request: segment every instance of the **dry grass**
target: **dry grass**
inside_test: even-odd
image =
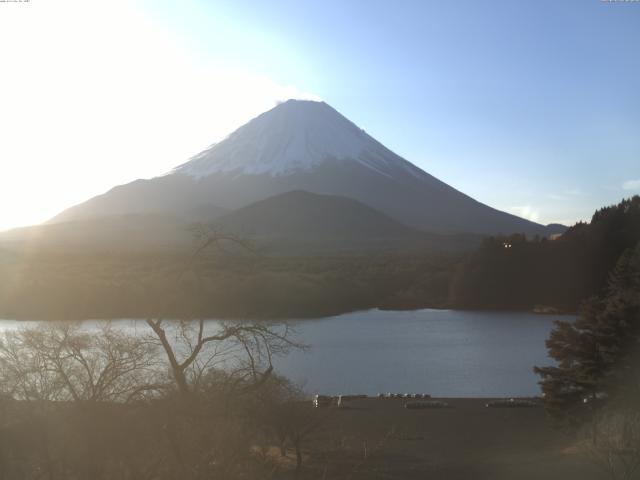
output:
[[[399,479],[535,479],[593,479],[602,478],[587,458],[573,447],[575,440],[548,426],[543,408],[485,408],[486,399],[447,399],[453,409],[404,410],[402,399],[368,399],[354,401],[348,409],[337,410],[331,424],[319,432],[307,445],[312,455],[307,464],[305,478]]]

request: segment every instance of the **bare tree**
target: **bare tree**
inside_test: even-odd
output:
[[[206,322],[202,319],[191,321],[168,322],[161,319],[147,319],[146,322],[152,330],[168,361],[173,379],[179,392],[185,395],[197,390],[204,375],[208,370],[222,365],[231,369],[230,375],[239,385],[255,387],[263,383],[273,371],[273,358],[280,355],[285,355],[293,348],[305,348],[302,344],[295,342],[292,338],[292,330],[288,324],[275,325],[257,322],[246,323],[240,322],[214,322],[210,324],[212,331],[206,332]]]
[[[592,421],[593,425],[585,426],[580,445],[583,451],[588,457],[593,462],[612,480],[628,480],[635,478],[640,469],[640,413],[636,410],[621,410],[608,410],[599,415]],[[598,431],[597,442],[591,432],[594,429]]]
[[[131,400],[153,392],[156,398],[168,381],[157,355],[157,347],[143,338],[132,336],[106,322],[97,330],[82,327],[76,323],[47,323],[3,333],[0,339],[0,388],[3,394],[0,427],[0,478],[111,478],[114,471],[133,471],[153,455],[153,431],[157,429],[154,422],[138,423],[149,414],[142,412],[139,405],[129,404]],[[138,457],[131,452],[145,450],[146,455]]]
[[[292,383],[285,378],[275,375],[269,380],[256,399],[259,404],[254,409],[256,418],[255,422],[268,430],[278,443],[281,457],[287,456],[287,445],[293,446],[296,460],[295,476],[299,476],[303,462],[303,448],[310,435],[329,423],[335,411],[334,409],[316,409],[300,387]]]
[[[132,334],[107,322],[97,329],[77,323],[49,323],[0,334],[0,478],[157,479],[247,478],[250,471],[261,472],[250,452],[259,430],[246,414],[249,405],[260,405],[254,401],[272,375],[275,358],[303,345],[296,342],[290,325],[264,322],[208,322],[203,319],[172,321],[161,318],[148,318],[143,333]],[[203,266],[196,261],[199,251],[192,259],[190,284],[199,288]],[[204,238],[202,249],[220,242],[235,242],[233,238],[214,235]]]
[[[0,387],[5,396],[21,400],[81,401],[127,401],[137,394],[159,388],[158,376],[160,371],[155,345],[142,338],[129,335],[113,327],[109,321],[100,326],[98,332],[92,332],[76,323],[41,324],[34,328],[26,328],[5,332],[0,340]]]
[[[286,428],[290,439],[294,447],[296,455],[296,467],[295,474],[297,478],[301,471],[303,459],[302,450],[303,444],[310,435],[322,426],[326,424],[328,418],[326,413],[312,407],[311,401],[305,402],[296,402],[288,405],[288,415],[286,421]]]
[[[184,395],[189,394],[198,387],[204,373],[209,369],[222,364],[231,369],[238,384],[257,386],[266,380],[273,370],[272,360],[276,356],[287,354],[292,348],[305,348],[302,344],[293,341],[293,330],[285,323],[278,325],[272,325],[266,322],[221,322],[206,324],[203,319],[168,322],[161,318],[149,318],[145,321],[151,329],[158,343],[166,355],[174,381],[179,392]],[[231,245],[247,252],[254,252],[251,242],[238,236],[219,232],[198,224],[193,228],[194,238],[199,244],[185,270],[179,277],[191,272],[196,278],[196,288],[201,288],[202,278],[198,260],[208,248],[217,252],[225,251],[225,245]],[[207,324],[211,329],[206,331]]]

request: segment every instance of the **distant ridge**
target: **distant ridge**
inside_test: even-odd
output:
[[[425,249],[453,250],[472,247],[479,243],[479,238],[471,236],[447,236],[430,234],[408,227],[385,215],[355,200],[344,197],[323,195],[298,190],[277,195],[242,208],[217,219],[213,226],[222,231],[244,234],[268,251],[277,252],[317,253],[322,252],[345,252],[358,253],[376,251],[403,251]]]
[[[220,209],[234,210],[279,194],[295,190],[352,198],[381,212],[401,223],[427,232],[448,233],[499,234],[520,233],[546,235],[550,233],[547,227],[489,207],[452,188],[394,153],[324,102],[289,100],[260,115],[235,131],[229,137],[198,154],[166,175],[148,180],[139,180],[120,186],[60,213],[52,222],[92,218],[107,215],[154,213],[182,216],[197,211],[202,213],[207,205]]]
[[[0,234],[0,248],[20,246],[27,249],[100,251],[157,253],[162,252],[192,251],[198,243],[193,231],[197,223],[210,227],[215,231],[235,234],[251,243],[260,253],[297,255],[346,253],[356,254],[394,252],[455,251],[474,248],[482,238],[476,235],[446,235],[432,234],[408,227],[362,203],[346,197],[322,195],[298,190],[277,195],[203,222],[197,222],[181,217],[157,214],[138,214],[114,215],[14,229]]]

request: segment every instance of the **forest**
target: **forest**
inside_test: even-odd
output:
[[[459,265],[450,285],[450,304],[464,309],[497,309],[530,310],[537,306],[550,306],[559,311],[576,312],[582,301],[601,292],[606,284],[609,274],[624,251],[635,246],[640,240],[640,196],[634,196],[615,205],[600,209],[594,213],[589,223],[577,223],[555,240],[540,238],[529,239],[522,235],[486,238],[478,250],[467,256]]]
[[[5,251],[0,253],[0,275],[7,280],[0,285],[0,317],[26,319],[143,318],[150,315],[161,315],[167,318],[223,317],[228,318],[290,318],[323,316],[370,308],[418,308],[424,305],[446,307],[449,283],[456,259],[449,254],[354,256],[267,257],[249,253],[229,255],[214,251],[194,259],[191,255],[175,255],[171,256],[38,252],[31,255]]]
[[[430,251],[419,253],[391,253],[372,255],[267,256],[248,250],[208,249],[200,254],[125,254],[116,252],[0,250],[0,316],[5,318],[28,319],[142,318],[158,315],[168,318],[293,318],[318,317],[371,308],[392,309],[436,308],[530,310],[540,307],[565,312],[576,312],[581,301],[601,291],[613,266],[623,251],[640,242],[640,197],[636,196],[595,212],[590,223],[577,223],[558,239],[528,238],[521,234],[486,238],[478,249],[469,253]]]

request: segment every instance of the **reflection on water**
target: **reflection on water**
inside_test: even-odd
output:
[[[551,364],[544,343],[554,320],[574,318],[566,316],[543,316],[525,313],[479,312],[447,310],[389,311],[370,310],[321,319],[294,322],[299,340],[311,346],[307,352],[295,352],[275,362],[278,372],[304,385],[307,391],[335,394],[341,393],[418,392],[441,396],[525,396],[540,394],[532,367]],[[142,320],[117,320],[115,324],[134,333],[148,333],[147,327]],[[0,329],[15,328],[25,323],[2,319]],[[83,322],[87,328],[95,328],[100,321]],[[217,321],[209,320],[207,329],[215,329]]]

